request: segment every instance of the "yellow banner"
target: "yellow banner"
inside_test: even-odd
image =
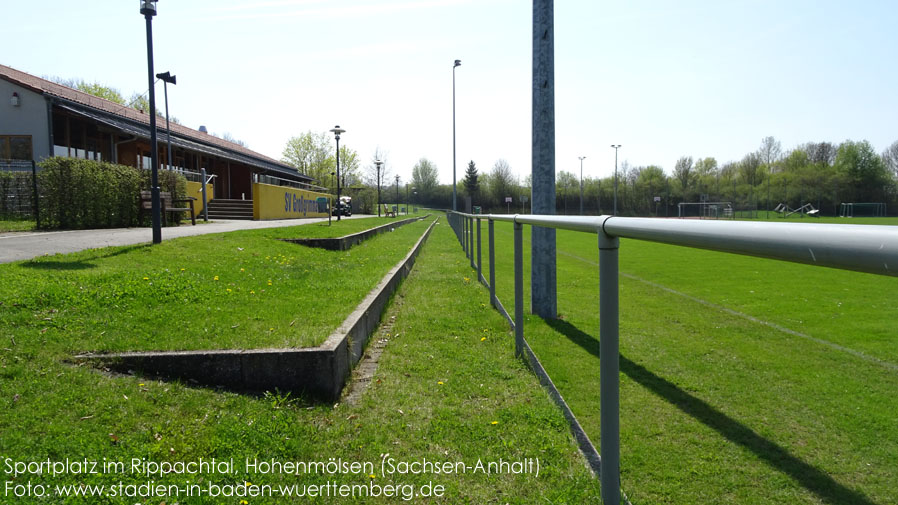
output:
[[[330,202],[332,195],[294,188],[258,183],[253,183],[253,212],[255,220],[285,219],[294,218],[328,217],[327,210],[329,206],[318,200],[323,198]]]

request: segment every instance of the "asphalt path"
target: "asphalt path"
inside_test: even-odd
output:
[[[6,263],[34,258],[38,256],[69,253],[88,249],[146,243],[152,242],[152,228],[119,228],[115,229],[76,230],[37,232],[0,232],[0,263]],[[169,240],[181,237],[253,229],[294,226],[324,221],[328,218],[307,218],[266,221],[232,220],[216,220],[194,226],[188,225],[162,228],[162,241]],[[366,215],[354,215],[348,219],[371,217]]]

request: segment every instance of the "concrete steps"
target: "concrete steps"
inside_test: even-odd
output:
[[[253,220],[253,200],[214,199],[208,202],[208,215],[210,219],[249,220]]]

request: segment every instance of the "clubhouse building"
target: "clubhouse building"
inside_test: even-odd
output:
[[[0,64],[0,159],[31,160],[40,161],[53,155],[105,161],[146,169],[151,166],[150,118],[148,113],[85,93]],[[185,173],[198,189],[201,184],[197,175],[204,168],[210,178],[206,187],[211,190],[210,213],[217,202],[220,209],[242,207],[244,211],[220,217],[266,219],[327,216],[323,205],[286,205],[290,201],[304,202],[332,198],[325,189],[313,185],[316,181],[284,163],[207,133],[203,126],[198,130],[171,123],[171,160],[168,156],[166,120],[157,118],[158,158],[160,168]]]

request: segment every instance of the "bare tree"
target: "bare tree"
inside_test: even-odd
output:
[[[492,194],[494,200],[494,204],[503,204],[506,197],[513,197],[516,191],[517,181],[507,161],[503,159],[499,159],[495,163],[490,174],[489,180],[490,184],[489,188]]]
[[[364,183],[369,186],[376,187],[378,183],[378,169],[375,162],[379,160],[382,162],[380,169],[380,185],[383,186],[384,182],[390,175],[390,166],[388,162],[389,154],[379,146],[378,146],[371,158],[370,163],[366,165],[363,177]]]
[[[829,142],[811,142],[799,147],[804,150],[807,154],[810,162],[814,164],[829,166],[833,166],[838,149],[836,146]]]
[[[894,141],[882,154],[883,161],[893,176],[898,178],[898,141]]]
[[[773,163],[779,160],[782,155],[782,148],[781,143],[772,136],[769,136],[764,138],[758,151],[758,155],[761,161],[765,163],[767,167],[772,167]]]
[[[674,177],[679,181],[682,193],[682,197],[684,201],[688,201],[689,188],[695,176],[693,169],[693,158],[690,156],[684,156],[677,160],[673,173]]]

